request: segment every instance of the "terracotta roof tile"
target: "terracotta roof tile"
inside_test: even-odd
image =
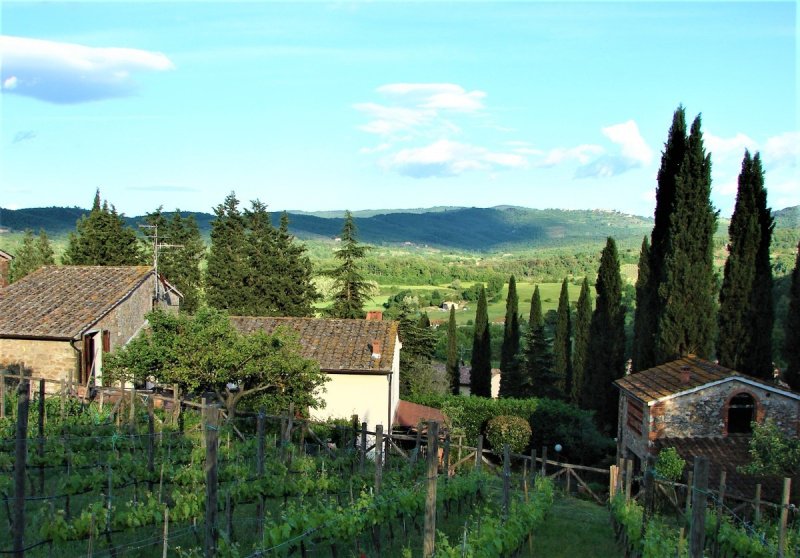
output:
[[[0,251],[0,259],[4,259],[10,261],[13,259],[13,256],[10,254],[1,250]]]
[[[362,371],[391,372],[398,332],[397,322],[371,320],[274,317],[231,317],[232,324],[241,332],[248,333],[259,331],[271,333],[281,325],[298,333],[303,356],[318,362],[323,371]],[[381,345],[379,358],[373,358],[373,343],[376,339]]]
[[[110,267],[96,266],[46,266],[10,285],[0,291],[0,337],[74,338],[87,329],[124,299],[153,272],[149,266]]]
[[[443,424],[447,423],[447,418],[441,410],[403,400],[399,400],[393,424],[411,428],[416,428],[422,422],[430,420],[438,421]]]

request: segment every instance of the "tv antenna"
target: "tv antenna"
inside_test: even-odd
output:
[[[159,288],[160,282],[158,270],[159,254],[160,249],[168,248],[182,248],[185,246],[181,244],[175,244],[163,243],[159,241],[158,230],[158,225],[138,224],[139,228],[151,230],[153,234],[145,234],[145,238],[152,239],[153,245],[153,267],[156,280],[155,279],[154,295],[156,300],[159,300],[160,295]]]

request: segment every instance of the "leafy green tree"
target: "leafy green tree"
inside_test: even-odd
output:
[[[350,211],[346,211],[341,237],[342,248],[336,251],[335,256],[340,262],[339,266],[329,273],[334,280],[334,289],[333,302],[326,312],[329,316],[339,318],[365,318],[364,306],[369,296],[371,287],[365,278],[360,267],[360,262],[366,254],[367,248],[357,242],[357,230],[354,220]]]
[[[161,207],[145,216],[145,222],[150,225],[157,226],[157,242],[169,245],[158,249],[158,271],[162,275],[183,294],[181,309],[190,313],[194,312],[199,308],[202,283],[201,262],[205,255],[205,247],[196,221],[193,215],[184,218],[178,208],[170,215],[165,215]]]
[[[701,128],[701,120],[699,115],[692,124],[686,151],[676,183],[674,209],[670,216],[667,247],[664,257],[661,281],[658,290],[660,314],[658,323],[655,347],[658,362],[666,362],[690,353],[706,359],[711,356],[716,333],[716,277],[714,271],[713,253],[717,214],[710,201],[711,181],[711,162],[704,149]]]
[[[800,241],[798,244],[796,261],[791,279],[788,310],[785,323],[784,357],[787,363],[784,378],[793,390],[800,391]]]
[[[239,201],[233,191],[225,197],[224,203],[214,208],[215,218],[211,225],[211,246],[208,254],[205,278],[206,302],[213,308],[229,311],[234,314],[241,314],[247,303],[247,295],[243,288],[248,272],[248,260],[246,250],[247,243],[245,218],[239,209]]]
[[[544,397],[555,399],[563,397],[563,392],[559,386],[559,377],[555,374],[551,343],[547,337],[542,312],[540,293],[537,285],[532,296],[528,330],[525,348],[523,353],[524,367],[524,392],[525,396]]]
[[[23,237],[22,243],[11,264],[10,275],[10,281],[14,282],[29,274],[45,265],[52,265],[55,263],[54,258],[54,254],[45,231],[41,228],[38,238],[35,238],[31,230],[26,230]]]
[[[472,395],[483,397],[491,397],[491,340],[488,319],[487,301],[485,290],[481,289],[477,307],[474,329],[471,362],[470,389]]]
[[[68,245],[61,261],[68,265],[123,266],[144,264],[143,254],[135,231],[126,225],[122,215],[118,214],[113,205],[109,207],[107,200],[101,203],[99,188],[97,189],[91,212],[77,221],[75,231],[70,233]]]
[[[584,277],[577,305],[574,334],[573,359],[573,380],[570,401],[577,405],[584,401],[584,390],[586,386],[585,377],[586,368],[589,361],[589,349],[590,329],[592,314],[592,297],[587,277]]]
[[[617,425],[617,391],[611,383],[625,374],[625,332],[624,328],[625,310],[621,303],[622,293],[622,283],[618,253],[614,239],[609,237],[606,246],[603,250],[596,285],[596,306],[591,320],[589,344],[590,359],[585,370],[582,406],[596,411],[596,418],[602,429],[611,430]]]
[[[436,340],[435,334],[429,327],[422,324],[415,309],[404,303],[398,318],[398,331],[402,347],[400,358],[400,396],[418,395],[428,391],[438,391],[434,385],[434,371],[431,361],[435,350]]]
[[[763,186],[763,174],[758,153],[753,159],[746,150],[739,179],[736,203],[729,227],[728,258],[725,265],[722,287],[720,292],[718,357],[721,365],[765,379],[772,379],[771,337],[773,317],[771,292],[772,278],[769,262],[769,245],[773,224],[770,212],[766,205],[766,192]],[[759,255],[763,258],[766,254],[765,261],[757,262]],[[762,241],[767,243],[762,251]]]
[[[520,370],[518,364],[518,357],[520,345],[519,302],[514,274],[509,279],[508,295],[506,305],[503,342],[501,352],[500,364],[501,374],[499,393],[499,397],[517,397],[520,393],[521,383]]]
[[[795,436],[789,436],[779,428],[772,419],[768,419],[761,424],[755,423],[753,427],[753,433],[749,443],[750,464],[740,468],[742,473],[761,476],[794,477],[800,473],[800,440]]]
[[[233,420],[237,407],[244,405],[251,407],[265,405],[274,411],[287,409],[290,402],[297,408],[320,407],[323,403],[319,393],[326,380],[317,363],[300,356],[300,346],[294,334],[281,328],[272,335],[260,332],[245,336],[233,328],[226,313],[203,307],[193,316],[183,313],[176,315],[157,310],[148,315],[149,330],[105,358],[104,367],[104,380],[117,381],[152,377],[162,384],[178,384],[185,392],[194,393],[213,391],[228,413],[228,421]]]
[[[657,310],[651,304],[655,301],[650,290],[654,288],[653,279],[650,272],[651,258],[651,252],[648,239],[645,235],[642,244],[639,260],[636,287],[636,298],[634,320],[634,334],[632,356],[632,369],[637,372],[653,366],[655,362],[654,351],[654,328],[656,324],[652,318]]]
[[[572,390],[573,375],[572,360],[571,322],[567,279],[565,278],[562,283],[555,327],[553,344],[554,372],[558,379],[558,387],[561,392],[568,397]]]
[[[460,395],[460,364],[458,352],[458,338],[455,311],[455,307],[451,305],[449,317],[447,335],[447,354],[446,368],[449,385],[449,391],[454,395]]]

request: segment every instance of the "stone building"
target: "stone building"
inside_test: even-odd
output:
[[[800,395],[783,386],[746,375],[693,356],[687,357],[621,378],[614,382],[620,391],[617,442],[618,457],[634,459],[636,471],[648,455],[657,455],[662,448],[673,447],[691,466],[694,456],[703,455],[709,458],[711,469],[711,480],[717,479],[722,468],[726,470],[731,488],[741,485],[741,491],[747,495],[756,481],[749,482],[736,472],[737,466],[749,463],[748,449],[753,422],[760,423],[769,418],[787,434],[796,437],[800,428]]]
[[[25,371],[36,377],[65,381],[85,387],[90,379],[102,383],[102,354],[125,344],[146,325],[145,315],[157,304],[176,311],[182,295],[161,277],[157,280],[152,268],[144,266],[114,267],[88,266],[45,266],[0,291],[0,368]],[[56,391],[56,387],[48,384],[48,392]]]
[[[10,254],[1,250],[0,251],[0,289],[9,285],[10,279],[10,267],[13,256]]]

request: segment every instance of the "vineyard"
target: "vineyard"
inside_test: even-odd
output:
[[[19,390],[5,390],[0,421],[0,511],[9,529],[0,529],[0,555],[29,556],[183,556],[416,556],[424,554],[439,556],[507,556],[528,545],[530,531],[542,521],[553,499],[553,481],[528,474],[528,468],[512,475],[507,454],[501,475],[491,473],[484,457],[475,460],[438,433],[438,423],[430,423],[425,436],[384,435],[380,426],[368,433],[365,424],[313,424],[289,414],[283,417],[242,416],[231,422],[212,405],[196,409],[186,402],[172,409],[152,394],[131,392],[131,396],[106,397],[105,405],[74,398],[44,397],[45,382],[31,396],[25,380]]]

